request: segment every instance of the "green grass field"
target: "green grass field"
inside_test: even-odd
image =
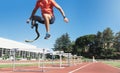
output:
[[[39,64],[36,63],[34,64],[15,64],[16,67],[20,67],[29,66],[37,66]],[[0,64],[0,68],[12,68],[14,66],[11,64],[2,64],[1,66]]]
[[[13,66],[10,64],[2,64],[1,66],[0,64],[0,68],[9,68]]]
[[[101,61],[104,63],[115,67],[120,68],[120,61]],[[15,64],[16,67],[20,66],[18,67],[27,66],[38,66],[38,63],[31,63],[27,64],[23,63],[25,64]],[[14,66],[11,64],[0,64],[0,68],[12,68]],[[54,64],[60,64],[58,62],[54,62]],[[44,63],[47,64],[52,64],[48,62],[49,63]]]
[[[38,63],[34,63],[30,62],[32,63],[27,63],[15,64],[16,67],[20,67],[31,66],[38,66],[38,65]],[[0,64],[0,68],[12,68],[13,67],[13,63],[9,64]],[[53,63],[50,62],[44,62],[45,65],[49,65]],[[59,62],[54,62],[54,64],[59,64]],[[40,65],[42,65],[42,63],[39,64]]]
[[[104,61],[104,63],[105,63],[112,66],[119,68],[120,68],[120,61]]]

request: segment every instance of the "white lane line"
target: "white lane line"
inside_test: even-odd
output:
[[[80,67],[81,68],[78,68],[69,72],[69,73],[73,73],[77,71],[86,67],[94,63],[89,63],[85,65]]]

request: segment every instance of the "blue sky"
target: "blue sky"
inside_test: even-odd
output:
[[[108,27],[110,27],[113,31],[115,33],[119,31],[120,31],[120,0],[56,0],[57,3],[62,7],[65,12],[66,15],[69,19],[69,23],[65,23],[63,20],[63,18],[59,11],[56,9],[54,9],[54,13],[56,17],[55,23],[50,26],[50,28],[51,38],[48,40],[44,40],[45,32],[45,26],[40,24],[39,25],[39,32],[41,33],[41,37],[36,41],[30,44],[37,46],[40,48],[52,48],[55,42],[55,40],[63,34],[68,33],[70,37],[71,40],[73,41],[80,36],[82,36],[88,34],[95,34],[99,31],[101,31],[101,32]],[[33,29],[30,28],[30,24],[26,24],[26,21],[29,17],[30,16],[36,2],[36,0],[1,0],[0,3],[0,26],[1,24],[0,31],[0,37],[10,39],[24,43],[25,43],[24,40],[28,39],[32,39],[36,37],[36,35]],[[40,10],[38,10],[36,14],[38,15],[42,15],[40,13]]]

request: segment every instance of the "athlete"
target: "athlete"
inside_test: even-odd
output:
[[[61,5],[59,5],[54,1],[56,0],[37,0],[35,7],[32,12],[31,16],[30,17],[27,21],[28,24],[30,21],[30,20],[34,20],[39,22],[40,23],[45,24],[46,30],[46,34],[44,38],[45,39],[51,38],[50,37],[50,33],[49,32],[50,30],[49,25],[54,23],[55,19],[54,12],[53,11],[53,7],[55,7],[60,11],[62,15],[64,20],[66,23],[69,22],[69,21],[65,14],[63,10],[60,6]],[[38,9],[39,7],[41,9],[42,17],[38,16],[35,15],[35,14]],[[33,25],[34,27],[34,24]]]

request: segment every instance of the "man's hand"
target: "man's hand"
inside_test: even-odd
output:
[[[69,22],[68,18],[65,17],[64,20],[67,24]]]
[[[29,24],[29,22],[32,20],[29,19],[25,22]]]

